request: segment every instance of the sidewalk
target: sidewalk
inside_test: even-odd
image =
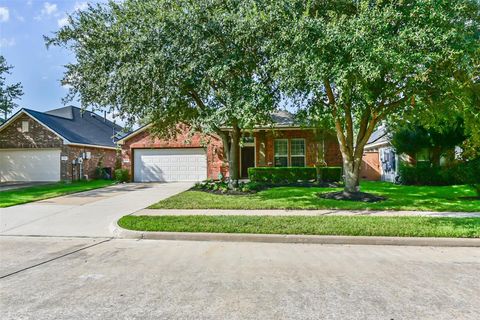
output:
[[[413,216],[436,217],[455,217],[459,218],[472,217],[480,217],[480,212],[441,212],[419,211],[390,211],[345,210],[229,210],[207,209],[142,209],[132,214],[135,215],[146,215],[150,216],[161,215],[258,215],[281,216]]]

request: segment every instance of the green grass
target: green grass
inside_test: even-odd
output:
[[[71,183],[60,182],[56,183],[35,186],[15,189],[0,191],[0,207],[6,207],[50,198],[73,193],[95,189],[104,187],[113,184],[114,182],[110,180],[94,180],[92,181],[79,181]]]
[[[194,232],[225,233],[287,234],[328,235],[376,236],[423,237],[451,237],[474,238],[480,237],[480,218],[441,218],[419,217],[390,217],[358,216],[230,216],[192,216],[124,216],[119,221],[119,225],[123,228],[132,230],[149,231]]]
[[[375,203],[368,203],[322,199],[317,196],[318,193],[342,190],[338,188],[299,187],[278,187],[265,190],[252,195],[239,195],[241,196],[211,194],[200,191],[187,191],[154,204],[149,208],[158,209],[283,209],[342,209],[395,210],[438,211],[456,211],[475,212],[480,211],[480,200],[471,200],[459,199],[459,197],[472,197],[476,195],[472,189],[464,185],[435,187],[431,186],[405,186],[384,182],[374,182],[364,181],[361,185],[361,190],[367,192],[387,197],[388,200]]]

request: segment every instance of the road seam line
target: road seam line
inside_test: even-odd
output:
[[[112,240],[112,238],[107,239],[94,244],[84,247],[78,249],[64,254],[50,259],[33,265],[16,271],[10,273],[2,276],[0,276],[0,280],[11,276],[37,267],[48,263],[62,258],[70,255],[90,248],[104,243]]]

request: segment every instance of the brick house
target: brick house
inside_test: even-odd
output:
[[[228,174],[228,165],[225,161],[223,154],[223,148],[221,139],[215,135],[203,136],[197,133],[190,135],[187,126],[180,126],[180,132],[175,139],[161,139],[151,136],[148,130],[149,126],[144,126],[119,140],[122,152],[122,168],[129,170],[132,181],[200,181],[206,179],[217,179]],[[283,111],[273,115],[274,127],[257,127],[243,137],[239,158],[240,174],[242,178],[246,178],[248,167],[275,166],[314,166],[322,156],[328,166],[341,166],[342,160],[338,143],[334,136],[319,136],[314,129],[304,128],[294,124],[293,117],[290,113]]]
[[[45,112],[40,112],[28,109],[22,109],[0,126],[0,181],[47,181],[74,180],[82,178],[93,178],[97,166],[114,168],[117,156],[115,135],[123,129],[99,115],[73,106],[69,106]]]

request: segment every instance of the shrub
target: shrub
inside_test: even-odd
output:
[[[94,172],[95,177],[93,178],[98,179],[102,179],[107,180],[112,179],[111,168],[105,167],[96,167],[95,170],[95,174]]]
[[[432,166],[429,164],[420,164],[416,166],[412,166],[404,165],[400,167],[399,173],[401,183],[409,185],[443,185],[466,184],[475,184],[480,183],[480,159],[470,160],[472,161],[461,162],[454,165],[446,167]]]
[[[317,167],[318,173],[318,179],[322,182],[338,182],[342,180],[342,168],[340,167]]]
[[[236,192],[249,193],[253,193],[262,189],[266,186],[265,185],[257,182],[240,182],[236,190],[230,190],[227,182],[223,181],[214,181],[209,180],[195,184],[194,189],[204,191],[217,191],[223,193]]]
[[[294,183],[300,181],[311,181],[316,179],[316,168],[312,167],[253,167],[248,169],[248,174],[250,181],[255,182],[280,184],[285,183]]]
[[[119,182],[128,182],[129,180],[129,171],[126,169],[116,169],[115,172],[115,180]]]

